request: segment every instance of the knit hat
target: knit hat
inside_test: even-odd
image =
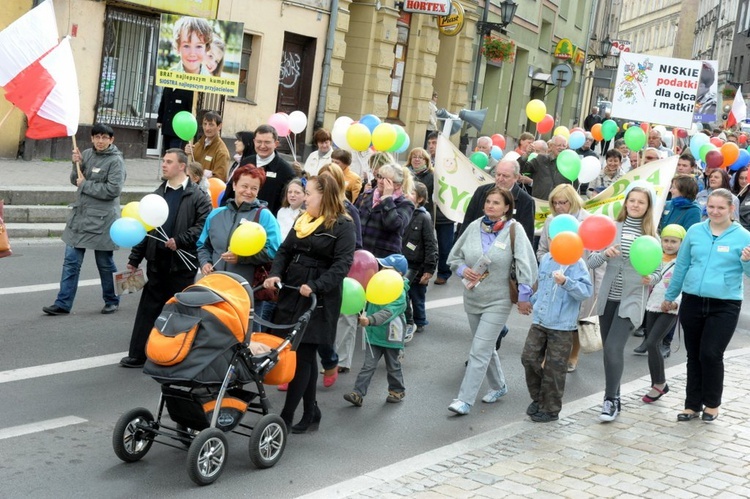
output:
[[[406,259],[403,255],[399,254],[393,254],[384,258],[378,259],[378,263],[384,268],[388,268],[393,269],[400,273],[403,277],[408,271],[408,263]]]
[[[673,237],[682,240],[686,237],[686,230],[681,226],[677,224],[670,224],[663,228],[661,233],[661,237]]]

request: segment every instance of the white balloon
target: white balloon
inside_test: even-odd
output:
[[[692,137],[694,135],[700,131],[701,131],[703,127],[700,123],[692,123],[691,127],[688,130],[688,135]]]
[[[659,131],[660,135],[663,137],[667,132],[667,130],[665,126],[661,125],[657,125],[653,127],[653,129]]]
[[[296,134],[300,133],[306,128],[308,123],[307,118],[304,112],[297,110],[289,114],[289,127],[292,132]]]
[[[597,157],[591,156],[586,156],[581,161],[581,166],[578,179],[579,183],[588,183],[596,179],[601,172],[601,166],[600,161]]]
[[[339,148],[351,151],[346,136],[349,126],[354,122],[350,117],[343,116],[336,119],[333,126],[331,133],[334,144]]]
[[[138,211],[141,218],[146,224],[155,227],[160,227],[166,222],[169,212],[168,204],[164,198],[156,194],[148,194],[142,198],[139,204]]]
[[[520,156],[517,152],[513,151],[507,153],[502,159],[505,161],[519,160]]]

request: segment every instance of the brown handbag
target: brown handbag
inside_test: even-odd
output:
[[[6,226],[3,219],[4,200],[0,200],[0,258],[10,256],[12,253]]]
[[[512,304],[517,304],[519,299],[518,282],[516,272],[516,265],[514,248],[515,244],[515,228],[516,224],[512,222],[509,229],[511,246],[512,259],[509,277],[509,290],[510,300]]]
[[[269,273],[273,262],[267,262],[267,263],[255,266],[253,281],[251,287],[255,288],[263,285],[264,281],[269,277]],[[271,289],[262,288],[254,292],[254,301],[269,301],[276,302],[278,299],[278,289],[275,288]],[[259,223],[260,213],[266,207],[260,207],[256,212],[254,219],[255,223]]]

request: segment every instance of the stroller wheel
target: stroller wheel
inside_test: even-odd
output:
[[[262,469],[274,466],[280,460],[285,448],[287,435],[284,422],[280,416],[273,414],[269,414],[262,417],[253,429],[250,438],[249,449],[250,459],[256,467]]]
[[[113,433],[113,449],[118,458],[126,462],[134,462],[139,460],[147,454],[153,442],[154,434],[147,428],[151,428],[154,418],[151,412],[144,408],[136,408],[122,415],[116,423]]]
[[[189,476],[193,482],[199,485],[207,485],[212,483],[217,480],[223,471],[228,455],[227,441],[223,432],[216,428],[207,428],[199,433],[194,439],[188,450],[187,464],[187,468]]]

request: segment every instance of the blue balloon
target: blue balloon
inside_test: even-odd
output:
[[[499,146],[493,145],[491,149],[491,153],[490,154],[492,158],[496,160],[500,160],[503,156],[504,155],[502,150]]]
[[[569,214],[560,214],[553,217],[549,227],[549,237],[552,239],[561,232],[568,231],[576,233],[578,232],[579,222],[575,217]]]
[[[146,236],[146,232],[145,228],[141,222],[133,218],[123,217],[115,221],[110,228],[110,236],[113,242],[119,246],[126,247],[133,247],[142,241]]]
[[[695,159],[700,160],[700,148],[704,145],[709,143],[710,141],[709,137],[702,133],[696,133],[690,140],[690,151]]]
[[[381,124],[381,120],[376,116],[371,114],[367,114],[362,117],[359,122],[367,127],[370,131],[371,134],[377,126]]]
[[[744,149],[740,149],[739,156],[738,158],[729,168],[730,171],[735,171],[741,168],[750,164],[750,152]]]
[[[570,134],[568,141],[570,149],[574,150],[578,149],[584,145],[586,139],[584,133],[579,131],[575,131]]]
[[[404,142],[401,147],[396,151],[395,152],[400,154],[404,152],[409,149],[410,143],[410,139],[408,135],[406,135]]]
[[[222,202],[224,197],[226,193],[226,188],[225,190],[221,192],[218,198],[218,205],[221,206],[222,206]]]

